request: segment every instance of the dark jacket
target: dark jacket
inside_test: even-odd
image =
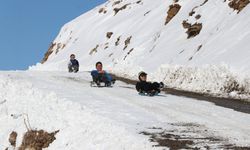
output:
[[[78,60],[74,59],[71,59],[69,65],[70,66],[79,66],[79,64]]]
[[[144,81],[139,81],[141,82],[137,82],[136,86],[136,90],[139,92],[144,92],[149,93],[153,91],[155,91],[160,92],[160,91],[159,87],[160,89],[160,84],[156,82],[153,83]]]

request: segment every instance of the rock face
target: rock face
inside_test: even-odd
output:
[[[233,9],[238,11],[238,13],[247,6],[250,2],[250,0],[230,0],[229,5],[228,3],[229,7],[233,8]]]
[[[44,57],[41,62],[42,64],[46,62],[51,54],[55,51],[55,54],[57,54],[61,48],[62,49],[67,45],[60,43],[51,43],[51,44],[49,48],[45,54]]]
[[[49,48],[45,54],[44,53],[44,57],[41,62],[42,64],[46,62],[51,54],[53,53],[53,50],[56,45],[56,43],[51,43],[50,47]]]
[[[167,11],[168,16],[166,18],[165,25],[170,22],[171,19],[178,13],[181,8],[182,7],[178,4],[172,4],[174,5],[170,5],[169,8],[168,13]]]

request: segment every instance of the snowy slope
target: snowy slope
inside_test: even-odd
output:
[[[250,89],[250,80],[248,76],[250,65],[249,51],[250,29],[250,5],[247,5],[244,9],[239,12],[229,7],[229,1],[221,0],[198,0],[194,1],[180,0],[177,2],[162,0],[109,0],[104,4],[99,6],[64,25],[48,51],[43,64],[39,64],[30,67],[30,70],[40,70],[65,71],[70,54],[75,53],[81,65],[79,70],[92,70],[96,61],[102,61],[107,69],[118,75],[134,79],[137,79],[137,74],[141,69],[150,73],[151,79],[164,81],[170,87],[199,92],[211,93],[212,94],[245,98],[249,97]],[[188,38],[187,30],[183,25],[183,20],[191,25],[200,23],[202,26],[200,33],[194,37]],[[180,11],[166,24],[165,24],[169,9],[172,4],[177,4],[181,6]]]
[[[118,81],[113,88],[94,88],[89,86],[90,77],[89,73],[83,72],[76,74],[71,74],[63,72],[26,72],[0,72],[0,136],[0,149],[4,149],[9,146],[8,137],[12,130],[18,132],[17,146],[20,145],[23,134],[27,130],[24,123],[24,118],[28,116],[32,129],[43,129],[51,132],[56,130],[60,130],[56,136],[56,140],[50,145],[48,149],[55,150],[59,149],[72,150],[86,149],[91,150],[102,150],[106,149],[113,150],[122,149],[126,150],[151,149],[163,149],[163,147],[151,147],[157,143],[149,141],[149,137],[139,133],[145,131],[168,132],[182,136],[186,136],[195,141],[195,147],[216,149],[230,144],[240,146],[250,146],[250,137],[249,133],[250,115],[225,108],[217,106],[209,102],[193,100],[192,99],[162,94],[161,96],[153,97],[145,97],[137,95],[133,86]],[[213,137],[220,140],[209,141],[208,137]]]

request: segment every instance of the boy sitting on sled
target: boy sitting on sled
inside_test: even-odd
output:
[[[141,72],[140,71],[138,75],[139,81],[140,82],[137,82],[136,86],[136,90],[138,91],[140,95],[144,95],[153,96],[158,94],[164,86],[164,85],[161,81],[160,83],[156,82],[150,83],[152,82],[147,82],[147,73],[146,73],[142,71]]]

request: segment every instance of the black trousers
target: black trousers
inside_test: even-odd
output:
[[[68,71],[71,72],[75,72],[75,73],[79,71],[79,66],[74,65],[76,66],[70,65],[72,66],[68,66]]]
[[[160,90],[160,84],[157,82],[152,82],[154,83],[143,81],[139,82],[137,82],[136,87],[137,91],[140,92],[144,92],[148,93],[153,92],[158,92],[159,94]]]

